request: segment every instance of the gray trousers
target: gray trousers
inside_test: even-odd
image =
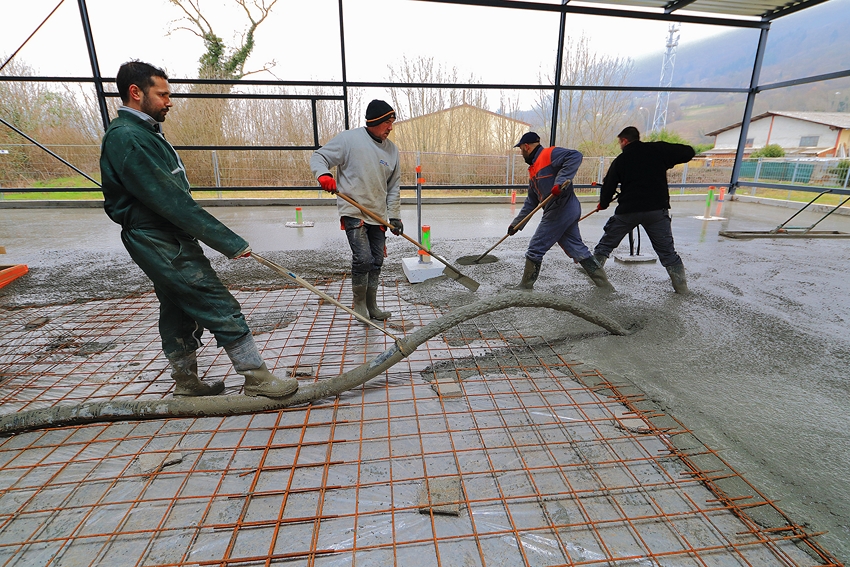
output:
[[[674,244],[671,225],[671,218],[667,209],[623,214],[614,214],[606,223],[604,227],[604,234],[594,250],[594,254],[608,257],[630,231],[639,225],[643,227],[649,238],[662,266],[666,267],[678,264],[681,260],[675,249]]]

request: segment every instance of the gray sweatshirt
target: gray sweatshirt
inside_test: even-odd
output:
[[[330,172],[330,168],[337,166],[336,176],[337,189],[385,220],[392,218],[400,218],[400,176],[399,153],[394,143],[389,140],[378,143],[369,134],[364,127],[343,131],[313,153],[310,160],[310,166],[315,178]],[[352,205],[338,198],[337,203],[339,215],[359,218],[370,224],[378,224]]]

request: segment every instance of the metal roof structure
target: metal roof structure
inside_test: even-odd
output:
[[[455,4],[527,9],[546,11],[560,11],[566,13],[581,13],[607,16],[658,19],[697,22],[701,19],[706,23],[723,23],[718,20],[726,20],[727,25],[732,25],[735,21],[755,23],[769,21],[821,3],[828,0],[802,0],[778,3],[774,1],[702,0],[598,0],[531,2],[520,0],[420,0],[425,1]]]

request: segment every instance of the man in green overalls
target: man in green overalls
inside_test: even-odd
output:
[[[298,388],[296,379],[281,379],[271,374],[262,359],[237,301],[223,285],[204,254],[199,241],[230,258],[250,257],[249,244],[197,204],[191,196],[188,180],[181,160],[162,134],[161,126],[171,105],[168,76],[160,69],[143,62],[131,61],[120,66],[116,82],[123,103],[103,138],[100,162],[105,211],[112,220],[122,226],[121,239],[132,259],[152,281],[160,304],[159,328],[163,350],[170,363],[175,383],[174,396],[205,396],[220,394],[225,387],[222,381],[204,382],[199,379],[196,354],[204,328],[208,329],[230,357],[236,371],[245,377],[244,393],[249,396],[284,397]]]

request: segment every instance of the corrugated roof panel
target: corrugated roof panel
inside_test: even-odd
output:
[[[778,2],[774,0],[697,0],[683,6],[681,10],[693,11],[732,16],[741,16],[758,17],[788,8],[800,5],[820,3],[821,0],[793,0],[786,2]],[[588,4],[596,6],[608,6],[612,8],[629,7],[644,9],[663,9],[672,4],[674,0],[578,0],[576,4]]]

